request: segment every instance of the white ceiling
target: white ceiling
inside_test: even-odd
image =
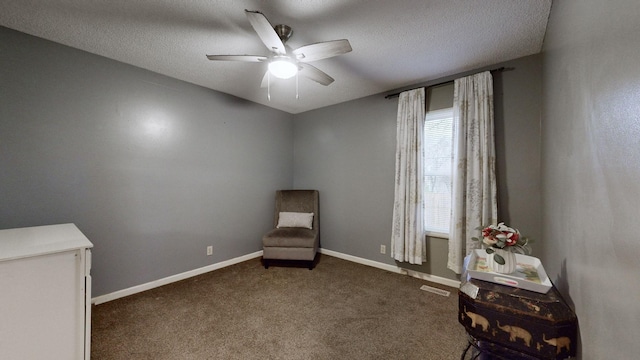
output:
[[[411,85],[541,52],[552,0],[388,0],[384,1],[360,0],[195,0],[0,0],[0,25],[199,85],[243,98],[294,114]],[[291,26],[294,32],[287,44],[293,48],[311,43],[347,38],[354,51],[337,57],[311,63],[337,80],[325,87],[303,77],[299,79],[299,99],[295,100],[295,79],[277,81],[271,88],[271,100],[267,100],[267,90],[259,87],[266,65],[261,63],[210,62],[204,54],[238,54],[267,55],[268,51],[259,39],[246,18],[244,9],[262,11],[273,25],[284,24]]]

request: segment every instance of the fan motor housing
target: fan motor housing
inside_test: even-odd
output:
[[[292,28],[288,26],[283,24],[279,24],[279,25],[274,26],[274,29],[277,34],[282,42],[285,43],[291,36],[293,32]]]

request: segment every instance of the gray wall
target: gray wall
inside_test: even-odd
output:
[[[552,279],[575,309],[580,323],[582,359],[636,359],[640,353],[640,308],[637,303],[640,298],[640,251],[638,211],[640,200],[640,55],[640,7],[637,0],[610,1],[554,1],[544,47],[543,72],[542,154],[544,263]]]
[[[8,228],[74,222],[95,245],[93,260],[94,295],[104,294],[261,250],[261,236],[272,224],[274,190],[293,186],[293,132],[292,115],[80,51],[0,27],[0,193],[0,228]],[[206,256],[206,245],[214,245],[214,256]]]
[[[299,188],[314,188],[320,190],[321,214],[321,244],[323,248],[380,262],[393,263],[389,255],[380,255],[380,244],[390,245],[393,194],[397,100],[385,100],[381,94],[356,100],[296,115],[294,123],[294,187]]]
[[[380,254],[380,245],[390,245],[393,196],[397,99],[386,100],[383,95],[376,95],[296,115],[294,123],[294,187],[299,188],[315,188],[320,190],[322,207],[321,238],[323,248],[388,264],[397,264],[388,254]],[[530,56],[494,66],[508,66],[514,70],[494,73],[494,79],[496,136],[498,157],[500,217],[532,238],[540,238],[540,182],[539,173],[541,56]],[[459,278],[446,267],[448,243],[446,239],[428,238],[428,261],[421,266],[397,265],[437,276],[453,279]],[[447,99],[439,94],[433,94],[434,108],[440,108]],[[457,75],[412,87],[434,84],[468,74]]]

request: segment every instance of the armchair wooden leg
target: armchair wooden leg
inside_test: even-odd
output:
[[[267,259],[263,259],[263,264],[265,269],[268,269],[269,265],[269,261]]]

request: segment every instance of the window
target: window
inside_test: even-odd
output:
[[[426,112],[424,131],[424,212],[425,231],[428,235],[448,237],[451,212],[451,197],[452,181],[451,183],[453,140],[453,108]]]

